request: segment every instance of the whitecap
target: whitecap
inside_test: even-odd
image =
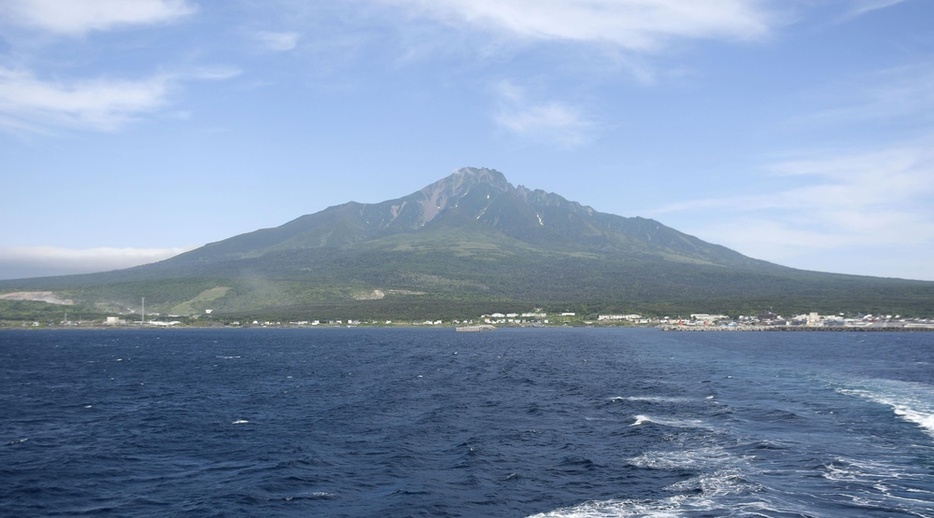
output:
[[[242,419],[238,419],[234,421],[233,420],[232,424],[248,424],[249,422],[248,420]]]
[[[640,414],[633,417],[636,420],[629,426],[639,426],[648,423],[653,423],[658,425],[676,428],[698,428],[711,430],[714,428],[707,423],[699,419],[678,418],[664,417],[659,417]]]
[[[577,506],[558,509],[548,512],[533,515],[528,518],[581,518],[614,516],[623,518],[641,516],[675,517],[681,515],[678,511],[681,507],[674,497],[661,500],[615,500],[586,502]]]
[[[772,508],[760,499],[751,498],[747,501],[735,501],[731,498],[725,498],[719,495],[707,495],[702,493],[691,495],[677,495],[657,500],[641,499],[629,499],[585,502],[576,506],[558,509],[530,516],[529,518],[599,518],[616,517],[620,518],[639,517],[648,517],[671,518],[697,514],[707,516],[733,516],[739,511],[749,510],[750,515],[761,516],[763,512],[781,513],[776,509]]]
[[[639,415],[635,416],[635,422],[634,422],[629,426],[638,426],[643,424],[647,422],[651,422],[651,420],[648,416],[642,415]]]
[[[309,493],[304,493],[297,495],[292,495],[284,497],[285,502],[290,502],[296,499],[331,499],[336,497],[335,494],[323,491],[318,491]]]
[[[686,451],[651,451],[630,460],[630,464],[640,467],[656,469],[687,469],[699,471],[698,475],[671,485],[665,489],[679,493],[668,497],[657,499],[620,499],[588,502],[535,515],[534,518],[675,517],[689,515],[745,515],[744,510],[753,516],[767,513],[782,514],[786,511],[802,514],[795,506],[773,501],[763,495],[761,486],[748,480],[747,473],[750,467],[746,459],[732,455],[722,447],[710,446]]]
[[[682,492],[700,492],[709,496],[717,496],[749,493],[760,490],[761,487],[746,481],[741,470],[734,468],[712,471],[671,485],[666,489]]]
[[[840,456],[823,466],[822,477],[833,481],[856,482],[870,484],[878,482],[899,479],[907,476],[903,467],[880,460],[872,460],[851,458]]]
[[[915,424],[930,436],[934,438],[934,387],[922,383],[883,379],[874,379],[853,384],[860,388],[841,388],[836,391],[845,395],[859,397],[866,400],[890,407],[895,415],[902,420]]]
[[[652,469],[718,469],[737,463],[737,458],[731,455],[720,446],[711,446],[692,450],[658,451],[650,451],[629,459],[627,463],[636,467]]]
[[[616,396],[609,399],[613,401],[646,402],[651,403],[689,403],[697,400],[693,398],[675,396]]]

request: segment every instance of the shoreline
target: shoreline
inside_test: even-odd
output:
[[[890,326],[885,325],[869,326],[737,326],[730,327],[724,326],[635,325],[540,325],[536,326],[504,325],[499,327],[489,326],[494,329],[527,329],[550,330],[585,329],[654,329],[665,332],[867,332],[934,332],[934,325]],[[227,325],[179,325],[167,326],[145,325],[129,325],[114,326],[88,325],[1,326],[0,331],[55,331],[76,330],[95,331],[186,330],[261,330],[294,329],[318,330],[331,329],[377,329],[386,330],[401,329],[450,330],[456,332],[463,332],[470,328],[482,326],[397,324],[389,325],[268,325],[231,326]]]
[[[712,326],[658,326],[661,331],[686,332],[929,332],[934,331],[934,326],[865,326],[861,327],[855,326],[829,326],[825,327],[789,326],[754,326],[734,327]]]

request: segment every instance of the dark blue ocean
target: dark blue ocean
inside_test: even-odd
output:
[[[357,329],[130,330],[0,331],[0,516],[387,516],[572,517],[695,516],[934,517],[934,333],[666,332],[649,329],[502,329],[487,333],[456,333],[451,329]]]

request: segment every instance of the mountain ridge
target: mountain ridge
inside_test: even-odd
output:
[[[546,241],[550,247],[563,246],[579,251],[597,249],[625,252],[626,247],[635,247],[648,250],[666,248],[670,257],[677,257],[681,253],[687,258],[715,263],[724,261],[730,265],[764,263],[747,257],[719,245],[713,245],[677,231],[654,220],[638,217],[628,218],[599,212],[588,206],[568,200],[556,194],[512,185],[499,171],[483,168],[464,168],[407,196],[372,204],[349,202],[329,207],[316,213],[302,216],[280,226],[246,233],[190,251],[168,261],[202,257],[225,250],[237,257],[253,257],[266,251],[280,249],[331,247],[339,248],[369,240],[383,239],[400,234],[416,233],[430,226],[463,229],[490,227],[520,241],[539,245]]]
[[[796,311],[934,313],[934,283],[803,271],[755,259],[679,231],[652,219],[607,214],[554,193],[512,185],[499,170],[465,167],[408,195],[375,203],[348,202],[298,217],[282,225],[233,236],[157,263],[105,273],[0,282],[0,292],[14,289],[55,291],[59,296],[98,308],[133,307],[143,295],[153,310],[188,311],[210,309],[217,315],[340,313],[347,310],[381,317],[420,316],[426,312],[468,316],[493,306],[545,307],[574,310],[671,313],[710,312],[743,314],[781,307]]]

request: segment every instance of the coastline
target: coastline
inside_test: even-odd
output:
[[[407,329],[444,330],[456,332],[487,332],[498,329],[527,329],[550,330],[585,329],[654,329],[665,332],[849,332],[934,332],[934,324],[924,325],[827,326],[746,325],[734,326],[707,326],[685,325],[642,325],[638,324],[620,325],[504,325],[500,326],[476,325],[422,325],[418,324],[338,325],[310,325],[288,324],[252,325],[191,325],[183,324],[170,326],[158,325],[122,325],[78,324],[74,325],[6,326],[0,325],[0,331],[54,331],[77,330],[93,331],[116,330],[130,331],[151,330],[215,330],[304,329],[308,330],[343,329],[377,329],[384,330]]]
[[[688,332],[929,332],[934,331],[934,326],[806,326],[736,326],[732,327],[724,326],[673,326],[657,326],[661,331]]]

